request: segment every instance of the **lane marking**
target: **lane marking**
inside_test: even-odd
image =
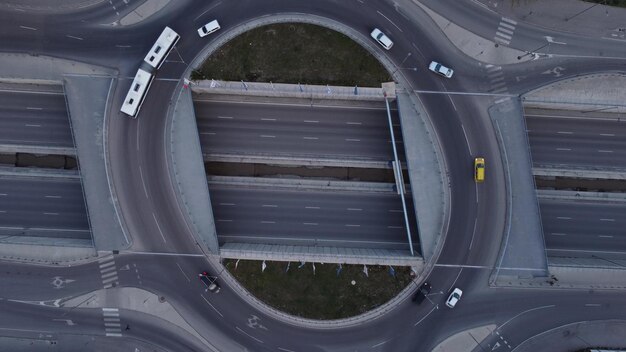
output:
[[[255,340],[260,343],[263,343],[263,341],[247,333],[237,326],[236,325],[236,329],[242,333]]]
[[[613,236],[611,235],[598,235],[598,237],[603,238],[613,238]]]
[[[362,209],[358,208],[347,208],[348,211],[362,211]]]
[[[557,134],[573,134],[573,132],[569,131],[558,131]]]
[[[379,11],[376,12],[383,17],[393,25],[401,32],[403,32],[401,28],[399,27],[392,21]]]
[[[59,214],[60,213],[50,212],[44,212],[43,214],[45,215],[58,216]]]
[[[41,127],[41,125],[39,124],[25,124],[25,127]]]
[[[604,221],[613,222],[616,220],[612,218],[601,218],[600,221]]]
[[[275,138],[275,136],[273,135],[260,135],[261,138]]]
[[[33,31],[37,31],[37,28],[26,26],[24,26],[20,25],[19,27],[23,29],[31,30]]]
[[[358,224],[345,224],[346,227],[360,227],[360,225]]]
[[[262,121],[276,121],[276,119],[274,118],[261,118]]]
[[[153,218],[157,226],[157,228],[164,242],[167,243],[167,242],[163,233],[161,229],[158,221],[153,211],[152,216],[153,214]]]
[[[305,136],[304,138],[303,136],[303,139],[308,140],[317,140],[320,138],[316,137],[309,137]]]
[[[571,151],[571,149],[569,148],[556,148],[557,151]]]
[[[320,207],[314,206],[305,206],[305,209],[320,209]]]
[[[263,204],[262,207],[267,207],[276,208],[279,206],[272,204]]]
[[[561,216],[557,217],[557,219],[564,220],[569,220],[573,219],[570,217],[566,217]]]
[[[598,152],[603,153],[613,153],[613,151],[611,150],[598,150]]]
[[[261,223],[266,224],[274,224],[277,222],[273,221],[260,221]]]
[[[235,206],[235,203],[219,203],[219,205],[224,206]]]
[[[202,294],[201,296],[209,306],[223,318],[223,317],[222,313],[213,306]]]
[[[66,37],[73,39],[80,40],[80,41],[84,40],[83,38],[70,35],[66,35]]]
[[[312,226],[317,226],[318,224],[319,223],[305,222],[304,221],[303,225]]]
[[[360,139],[345,139],[345,141],[350,142],[360,142]]]
[[[558,236],[565,236],[568,234],[564,233],[551,233],[551,235]]]
[[[184,275],[188,282],[191,282],[190,278],[186,275],[179,263],[176,263],[176,264],[180,270],[183,275]]]
[[[39,107],[26,107],[27,110],[35,110],[39,111],[44,109],[40,107]]]
[[[305,120],[302,122],[307,123],[319,123],[319,121],[315,120]]]
[[[218,119],[233,119],[233,117],[229,116],[217,116]]]

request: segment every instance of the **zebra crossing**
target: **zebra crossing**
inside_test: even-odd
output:
[[[494,40],[501,44],[508,45],[512,39],[517,23],[517,22],[513,20],[508,18],[502,17],[495,35]]]
[[[102,308],[103,317],[105,330],[105,335],[108,337],[122,337],[121,329],[121,325],[118,308]]]
[[[114,255],[111,255],[98,259],[102,282],[105,289],[107,289],[119,285],[119,280],[115,263]]]
[[[486,64],[487,74],[491,87],[490,92],[498,94],[508,94],[508,89],[504,77],[501,66],[499,66],[488,64],[487,66]]]

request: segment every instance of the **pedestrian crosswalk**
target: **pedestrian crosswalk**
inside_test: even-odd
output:
[[[99,268],[101,275],[102,282],[105,289],[117,286],[119,283],[119,281],[117,273],[117,269],[115,264],[115,260],[113,255],[109,255],[98,260],[99,264]]]
[[[512,39],[517,23],[517,22],[513,20],[508,18],[502,17],[495,35],[494,39],[495,41],[505,45],[508,45]]]
[[[508,94],[508,89],[504,77],[501,66],[499,66],[488,64],[487,66],[486,64],[487,74],[490,84],[490,92],[498,94]]]
[[[122,337],[121,329],[121,325],[118,308],[102,308],[103,317],[105,330],[105,335],[109,337]]]

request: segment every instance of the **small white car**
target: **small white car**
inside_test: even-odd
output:
[[[214,20],[201,27],[197,30],[200,37],[204,37],[210,34],[215,32],[221,28],[217,20]]]
[[[371,37],[377,41],[381,46],[387,50],[388,50],[393,46],[393,42],[381,31],[377,28],[375,28],[371,33]]]
[[[429,66],[429,70],[433,72],[448,78],[452,77],[454,71],[451,69],[435,61],[432,61]]]
[[[454,308],[455,306],[461,298],[462,294],[463,293],[461,289],[457,288],[455,288],[446,301],[446,306],[450,308]]]

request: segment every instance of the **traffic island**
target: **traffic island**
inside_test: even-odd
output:
[[[372,310],[382,305],[396,296],[412,282],[413,276],[410,267],[346,265],[292,262],[280,262],[237,260],[228,259],[223,262],[224,266],[239,282],[250,293],[269,306],[292,315],[309,319],[328,320],[349,318]]]

